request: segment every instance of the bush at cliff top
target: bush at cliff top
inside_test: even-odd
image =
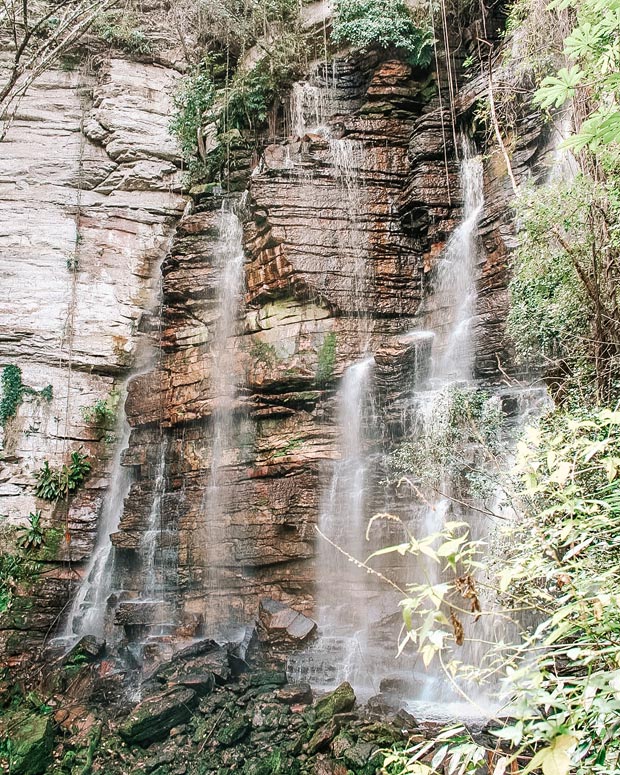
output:
[[[336,0],[334,26],[332,36],[335,43],[348,43],[356,47],[367,49],[376,48],[386,49],[395,48],[408,53],[413,64],[426,65],[430,63],[432,52],[432,35],[427,27],[418,27],[411,16],[408,6],[403,0]]]

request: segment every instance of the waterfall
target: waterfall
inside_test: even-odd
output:
[[[304,81],[294,83],[290,93],[289,106],[290,123],[293,136],[302,137],[308,133],[322,133],[326,132],[325,118],[330,112],[331,93],[328,88],[317,86]]]
[[[217,610],[219,598],[226,590],[223,580],[222,564],[233,565],[234,561],[230,553],[230,538],[226,533],[224,513],[228,505],[225,496],[223,476],[230,452],[235,443],[235,402],[237,394],[236,360],[234,346],[237,321],[241,313],[245,275],[244,270],[243,228],[239,213],[245,202],[236,205],[225,199],[219,215],[219,236],[214,255],[214,267],[218,278],[213,316],[214,321],[210,363],[212,404],[210,470],[203,499],[204,529],[198,533],[203,549],[205,576],[203,586],[207,595],[206,605],[216,609],[207,616],[207,621],[217,626],[229,618],[231,608],[226,600],[221,603],[222,611]]]
[[[316,593],[316,617],[320,626],[320,640],[308,650],[289,659],[288,670],[292,680],[305,680],[317,689],[329,689],[346,680],[358,688],[373,681],[366,664],[367,634],[364,629],[365,606],[371,606],[375,591],[372,584],[362,583],[371,580],[353,561],[364,557],[369,488],[372,459],[368,449],[376,432],[376,419],[372,398],[372,379],[374,358],[368,357],[345,370],[337,395],[337,423],[341,457],[334,463],[329,484],[324,495],[319,520],[320,535],[317,546]]]
[[[348,227],[340,231],[338,238],[341,255],[349,257],[349,272],[351,280],[350,294],[353,304],[353,311],[357,321],[358,333],[360,340],[360,353],[364,353],[369,346],[370,334],[370,293],[372,289],[372,274],[369,270],[369,260],[368,239],[361,222],[365,204],[365,193],[360,181],[364,163],[365,155],[362,143],[345,137],[337,139],[329,137],[329,148],[335,176],[341,191]]]
[[[470,380],[472,376],[473,354],[473,341],[472,324],[475,316],[477,295],[476,280],[478,256],[477,231],[479,219],[483,209],[483,170],[481,157],[474,156],[468,143],[464,140],[462,149],[461,182],[463,205],[463,219],[450,238],[438,267],[435,287],[430,301],[438,313],[438,317],[431,314],[429,322],[425,326],[433,325],[437,333],[446,332],[436,339],[436,347],[440,350],[439,357],[433,356],[433,382],[441,385],[453,380]]]
[[[395,541],[393,531],[373,527],[371,544],[365,539],[369,518],[377,511],[388,510],[376,488],[382,489],[375,472],[380,465],[375,445],[370,442],[380,423],[373,415],[372,357],[348,368],[340,384],[338,423],[342,457],[335,464],[318,526],[329,541],[319,537],[317,548],[317,616],[320,637],[308,650],[289,659],[290,677],[327,689],[346,679],[352,682],[359,696],[367,697],[386,687],[401,684],[409,699],[414,696],[430,701],[453,701],[435,670],[423,670],[416,654],[405,654],[395,660],[399,613],[399,594],[346,556],[362,560],[377,548],[402,541],[402,533]],[[433,290],[421,308],[420,328],[403,337],[415,344],[415,380],[405,412],[405,436],[411,445],[421,446],[437,425],[444,423],[450,407],[445,394],[452,386],[469,385],[473,380],[476,283],[480,260],[477,232],[483,205],[482,161],[465,144],[461,172],[463,211],[461,222],[450,237],[434,275]],[[437,532],[454,513],[455,484],[447,476],[439,482],[440,496],[433,487],[412,497],[402,517],[418,537]],[[402,590],[409,581],[440,581],[440,567],[409,558],[371,562],[372,567],[394,580]],[[459,517],[468,520],[474,513],[463,513]],[[402,502],[393,507],[396,514],[403,506]]]
[[[312,205],[316,208],[316,199],[330,190],[314,183],[316,169],[327,168],[338,185],[338,196],[335,201],[325,200],[324,207],[340,211],[342,226],[334,231],[332,248],[338,268],[348,279],[347,297],[352,303],[351,315],[355,317],[359,340],[359,354],[364,355],[370,343],[373,272],[367,232],[363,225],[367,202],[363,176],[364,167],[367,161],[367,152],[362,142],[347,136],[334,136],[328,120],[335,110],[335,86],[319,86],[303,81],[294,84],[290,94],[289,107],[290,120],[294,136],[303,140],[295,159],[291,154],[291,147],[287,146],[288,164],[295,177],[308,186],[308,196],[312,198]],[[308,165],[306,156],[309,150],[314,153],[319,164]],[[325,240],[323,234],[319,241]]]
[[[132,479],[130,469],[121,464],[129,439],[130,427],[123,414],[122,429],[113,463],[108,491],[99,520],[97,538],[94,549],[86,568],[85,574],[71,606],[62,637],[72,640],[77,636],[92,635],[102,638],[106,635],[108,621],[107,612],[108,600],[113,589],[114,577],[114,547],[111,541],[111,536],[118,528],[125,500],[129,492]],[[124,389],[121,393],[121,406],[125,395]]]

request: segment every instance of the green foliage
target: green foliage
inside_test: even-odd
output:
[[[534,99],[544,109],[562,107],[568,101],[577,97],[586,105],[588,114],[576,133],[566,142],[567,146],[579,150],[586,147],[595,152],[605,146],[615,146],[617,150],[620,133],[620,48],[618,44],[620,37],[620,3],[616,0],[554,0],[550,8],[570,9],[572,25],[571,33],[564,39],[564,55],[569,64],[543,79]]]
[[[0,553],[0,613],[4,613],[11,608],[17,588],[20,583],[32,581],[37,577],[40,571],[40,566],[36,563],[31,562],[22,556],[5,553]]]
[[[235,146],[245,146],[245,134],[255,132],[264,126],[272,110],[308,61],[313,46],[311,34],[301,26],[299,6],[294,0],[272,0],[250,4],[234,0],[223,0],[205,7],[206,18],[213,41],[208,54],[184,80],[175,101],[175,114],[171,123],[171,131],[178,138],[192,182],[217,180],[225,172],[235,171]],[[253,46],[261,53],[259,59],[250,68],[244,63],[242,53]]]
[[[124,11],[111,10],[99,17],[93,26],[93,31],[98,37],[112,46],[131,53],[144,55],[152,53],[152,44],[145,33],[139,26],[137,17]]]
[[[417,26],[412,16],[408,4],[403,0],[336,0],[334,26],[332,36],[336,43],[347,43],[363,49],[373,48],[390,49],[395,48],[407,53],[413,64],[426,66],[430,63],[433,51],[433,38],[427,22],[421,27]]]
[[[433,775],[440,771],[467,773],[478,773],[486,771],[487,757],[487,750],[475,740],[470,730],[464,726],[459,725],[442,730],[434,739],[416,742],[405,748],[396,748],[386,753],[380,775]],[[429,752],[435,747],[432,757]],[[440,770],[442,766],[448,769]]]
[[[486,466],[491,458],[501,452],[502,430],[504,419],[500,402],[486,391],[474,388],[451,385],[437,394],[431,409],[425,416],[425,424],[414,442],[402,442],[388,457],[388,481],[394,482],[404,477],[412,479],[418,486],[434,485],[447,477],[456,478],[461,475],[471,490],[473,485],[475,491],[469,494],[482,495],[495,484],[482,476],[480,470]]]
[[[205,59],[187,76],[183,79],[181,87],[174,99],[175,112],[169,128],[179,141],[183,157],[188,161],[193,160],[198,153],[198,138],[204,122],[208,120],[207,115],[213,106],[215,98],[215,87],[213,79],[213,65],[209,59]]]
[[[317,386],[322,387],[326,385],[333,379],[333,374],[336,360],[337,342],[335,332],[328,332],[325,336],[318,352],[317,368],[315,378]]]
[[[41,522],[42,516],[40,510],[30,513],[28,517],[29,523],[29,527],[24,527],[19,529],[20,534],[17,540],[17,544],[20,549],[27,551],[38,549],[42,547],[44,543],[44,531]]]
[[[519,605],[527,604],[538,613],[540,622],[515,649],[508,665],[508,678],[516,700],[516,723],[498,732],[499,738],[508,739],[521,748],[535,746],[538,751],[531,766],[544,766],[555,750],[559,773],[573,771],[578,775],[620,772],[620,743],[615,732],[620,719],[620,665],[617,658],[617,644],[620,633],[620,599],[617,582],[620,554],[620,412],[607,410],[597,410],[579,416],[555,413],[536,431],[531,431],[519,448],[519,468],[524,484],[522,521],[510,532],[512,555],[500,578],[500,590],[514,593]]]
[[[22,401],[25,394],[38,395],[48,401],[52,400],[53,394],[53,389],[51,385],[44,387],[41,391],[37,391],[29,387],[23,383],[21,370],[17,365],[9,364],[2,371],[1,383],[2,389],[2,398],[0,401],[0,425],[5,426],[7,421],[16,414],[18,408]]]
[[[545,366],[548,374],[562,374],[562,392],[577,394],[582,402],[594,397],[602,401],[610,400],[616,390],[615,358],[620,350],[617,315],[620,298],[620,231],[616,224],[620,223],[620,178],[610,165],[607,178],[597,182],[582,173],[570,182],[552,183],[544,187],[524,189],[517,203],[520,245],[516,254],[512,283],[508,327],[521,361],[530,365]]]
[[[1,381],[2,387],[2,398],[0,402],[0,424],[5,426],[7,421],[16,414],[17,409],[22,401],[24,393],[24,386],[22,382],[22,373],[20,367],[10,364],[3,368]]]
[[[410,586],[402,604],[405,632],[399,648],[410,642],[419,650],[426,665],[437,656],[451,677],[468,676],[453,649],[468,638],[470,627],[465,619],[484,615],[479,606],[475,576],[481,566],[507,607],[502,616],[513,614],[513,620],[528,622],[517,645],[499,642],[486,661],[472,672],[480,679],[501,672],[505,677],[511,719],[495,722],[491,733],[510,750],[501,757],[502,772],[532,773],[540,767],[545,775],[618,775],[620,771],[620,741],[616,733],[620,722],[620,665],[617,648],[620,637],[620,596],[617,582],[620,565],[620,410],[598,409],[580,413],[557,412],[547,416],[538,429],[530,428],[518,448],[519,489],[512,495],[522,517],[505,528],[505,552],[497,573],[481,560],[481,544],[470,541],[466,524],[449,522],[435,535],[378,551],[411,554],[444,567],[444,581]],[[453,730],[447,730],[432,741],[387,754],[385,772],[394,774],[407,772],[434,773],[447,764],[451,772],[472,770],[485,752],[472,747],[481,743],[456,737]]]
[[[81,411],[84,421],[89,425],[104,429],[104,430],[114,426],[116,419],[119,400],[120,397],[117,391],[112,391],[107,399],[98,399],[92,406],[82,407]]]
[[[69,465],[64,464],[59,468],[51,468],[47,460],[36,476],[37,484],[35,492],[38,497],[50,501],[56,501],[61,498],[66,498],[81,486],[91,471],[92,465],[87,455],[78,450],[71,453],[71,461]]]

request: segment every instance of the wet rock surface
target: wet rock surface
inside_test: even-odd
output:
[[[10,729],[16,752],[11,770],[24,775],[75,775],[86,770],[107,775],[154,772],[163,775],[221,775],[234,772],[246,775],[276,775],[286,772],[301,775],[342,772],[355,775],[376,775],[382,763],[385,749],[395,744],[404,744],[411,734],[420,734],[415,721],[406,714],[392,713],[381,717],[357,706],[352,688],[346,683],[328,695],[315,699],[307,685],[289,684],[284,673],[258,661],[237,676],[232,668],[227,673],[214,663],[208,692],[200,694],[194,687],[180,685],[181,676],[197,675],[197,669],[205,670],[205,655],[232,654],[229,647],[205,643],[174,656],[173,660],[162,664],[155,675],[141,684],[137,678],[123,684],[121,705],[103,702],[95,693],[95,677],[102,667],[78,666],[92,680],[83,682],[81,703],[73,703],[66,694],[46,694],[46,703],[37,710],[33,707],[6,714],[0,722],[2,729]],[[139,702],[129,699],[137,691],[143,696]]]

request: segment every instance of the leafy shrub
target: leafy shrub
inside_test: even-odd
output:
[[[141,54],[152,54],[152,44],[145,33],[138,25],[137,19],[131,15],[120,11],[109,11],[101,16],[93,26],[93,30],[99,38],[115,47],[130,53]]]
[[[594,397],[601,401],[609,401],[616,391],[617,368],[615,364],[620,348],[616,311],[620,302],[620,235],[617,225],[620,221],[620,192],[617,169],[613,166],[608,169],[608,179],[597,182],[584,175],[579,175],[569,183],[551,183],[545,187],[525,189],[517,203],[520,245],[515,258],[508,326],[522,363],[544,367],[549,374],[561,373],[564,393],[578,393],[582,402]]]
[[[215,96],[215,88],[212,71],[213,63],[207,58],[200,63],[189,75],[184,78],[180,89],[174,99],[175,112],[169,128],[179,141],[184,159],[189,162],[199,153],[198,138],[204,124],[208,120],[204,117],[213,107]]]
[[[52,400],[53,394],[53,390],[51,385],[44,387],[41,391],[37,391],[29,387],[23,383],[21,370],[17,365],[10,364],[4,367],[1,380],[2,390],[2,398],[0,401],[0,423],[3,427],[8,420],[16,414],[18,408],[22,401],[25,394],[38,395],[48,401]]]
[[[400,49],[408,54],[413,64],[426,66],[431,62],[433,38],[427,24],[423,28],[416,26],[407,4],[404,0],[336,0],[334,26],[332,36],[336,43],[347,43],[360,48]]]
[[[66,464],[59,468],[51,468],[47,460],[37,474],[37,486],[35,492],[38,497],[50,501],[56,501],[62,497],[67,497],[78,489],[89,475],[92,465],[87,455],[75,450],[71,455],[71,463],[67,466]]]
[[[566,141],[566,145],[579,150],[587,148],[595,152],[606,146],[617,146],[620,135],[620,111],[617,106],[620,96],[620,57],[618,53],[618,38],[620,34],[620,19],[616,0],[557,0],[549,5],[553,8],[571,9],[572,30],[564,42],[564,61],[566,65],[553,74],[544,78],[535,96],[535,100],[543,109],[560,108],[570,100],[577,99],[588,114],[576,133]]]
[[[28,517],[29,523],[28,527],[19,528],[21,534],[17,540],[18,547],[26,551],[40,548],[44,543],[44,532],[41,523],[42,516],[40,510],[30,513]]]
[[[483,477],[482,472],[491,457],[502,452],[502,430],[504,419],[500,401],[485,390],[452,385],[437,394],[430,410],[422,413],[424,426],[416,435],[416,442],[403,442],[390,454],[387,461],[388,481],[396,481],[403,477],[410,477],[419,485],[432,485],[446,477],[463,477],[473,495],[485,496],[496,484],[488,477]]]
[[[617,733],[620,717],[620,669],[617,656],[620,633],[620,597],[617,580],[620,563],[620,411],[596,409],[587,413],[553,413],[519,443],[518,470],[521,487],[512,495],[522,517],[505,528],[505,550],[496,573],[481,557],[480,543],[469,540],[468,526],[450,521],[436,534],[384,549],[377,553],[399,552],[435,562],[451,572],[442,583],[409,585],[407,598],[402,602],[405,633],[399,648],[414,643],[427,666],[437,655],[451,679],[475,675],[479,681],[503,673],[511,719],[493,722],[492,733],[509,750],[503,754],[500,771],[509,772],[516,761],[522,774],[540,769],[548,775],[618,775],[620,771],[620,742]],[[480,610],[475,577],[479,569],[506,605],[501,617],[525,622],[521,641],[514,646],[499,641],[483,663],[466,671],[459,659],[458,646],[476,634],[471,625],[484,612]],[[386,758],[386,773],[420,772],[430,775],[446,760],[450,771],[468,771],[468,760],[482,762],[485,746],[489,754],[498,750],[486,741],[465,740],[456,730],[445,730],[435,743],[414,744],[406,752],[391,752]]]
[[[98,399],[92,406],[82,407],[81,411],[84,421],[89,425],[99,427],[105,429],[109,428],[115,424],[118,404],[119,400],[119,394],[114,390],[107,399]]]

